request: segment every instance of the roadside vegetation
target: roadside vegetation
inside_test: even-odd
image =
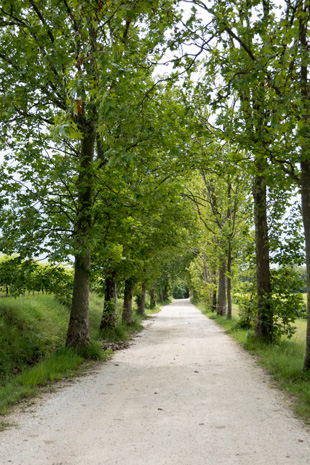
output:
[[[310,424],[310,373],[302,370],[305,350],[306,328],[306,319],[297,319],[294,324],[296,328],[294,335],[290,338],[283,336],[272,344],[257,340],[254,336],[254,329],[242,329],[240,326],[240,320],[238,312],[238,305],[233,304],[233,310],[232,319],[219,315],[202,303],[192,300],[192,303],[208,317],[223,327],[227,333],[231,336],[247,350],[256,357],[257,362],[270,374],[275,386],[286,394],[296,414],[304,420],[306,424]]]
[[[0,349],[3,383],[13,382],[35,363],[58,355],[69,359],[68,372],[83,359],[98,359],[109,344],[120,343],[139,327],[147,298],[152,309],[172,295],[177,298],[190,294],[225,319],[235,337],[246,338],[243,343],[252,350],[274,350],[274,369],[278,347],[280,358],[299,339],[305,357],[302,365],[297,357],[287,376],[295,390],[310,374],[310,340],[300,328],[294,333],[295,320],[307,317],[310,331],[310,106],[309,1],[303,0],[284,2],[212,1],[197,0],[129,1],[68,0],[62,1],[4,0],[0,7],[0,277],[2,345]],[[234,321],[233,298],[240,309],[239,322]],[[12,297],[31,306],[16,308]],[[48,374],[38,382],[44,385],[55,375]],[[305,303],[300,293],[309,292]],[[59,309],[51,296],[57,294]],[[33,298],[40,292],[49,297]]]
[[[40,294],[23,296],[16,298],[0,298],[0,415],[7,413],[11,406],[21,401],[30,402],[32,397],[37,395],[42,389],[49,390],[54,389],[54,382],[61,379],[66,379],[81,375],[95,360],[107,360],[119,346],[110,344],[114,342],[121,343],[129,340],[135,334],[143,329],[142,319],[161,310],[158,305],[146,312],[146,316],[138,316],[134,310],[133,322],[126,324],[121,321],[122,300],[118,298],[117,307],[117,323],[113,332],[99,331],[103,305],[103,299],[97,293],[90,293],[90,326],[91,344],[82,349],[75,349],[71,347],[65,347],[65,341],[70,311],[58,298],[51,294],[46,295]],[[4,423],[0,421],[0,429]]]

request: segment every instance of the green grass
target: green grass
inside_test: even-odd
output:
[[[143,328],[142,322],[143,318],[134,313],[133,316],[133,321],[129,323],[122,323],[119,317],[115,329],[107,329],[100,332],[100,339],[106,342],[121,342],[126,341],[132,338],[134,334],[141,331]]]
[[[60,304],[53,296],[47,295],[26,296],[28,297],[0,299],[0,380],[3,381],[14,374],[18,374],[21,370],[36,362],[57,348],[63,345],[65,339],[69,316],[68,310]]]
[[[117,309],[118,321],[116,330],[106,334],[100,334],[99,330],[103,307],[103,298],[95,294],[91,294],[89,320],[91,345],[79,350],[65,348],[65,342],[69,319],[69,308],[52,295],[38,295],[15,298],[6,298],[0,299],[0,415],[8,412],[11,406],[23,400],[27,401],[39,393],[42,387],[50,387],[52,383],[60,379],[78,375],[82,372],[85,365],[85,359],[97,360],[111,357],[112,349],[102,350],[102,339],[112,342],[119,342],[126,341],[143,329],[142,319],[161,310],[159,306],[152,310],[146,310],[146,317],[140,317],[133,313],[133,321],[128,324],[121,324],[122,302],[120,298],[117,303]],[[0,430],[6,427],[6,421],[1,421]]]
[[[0,386],[0,413],[3,414],[7,413],[11,405],[36,395],[40,392],[40,388],[49,384],[50,382],[75,375],[78,371],[84,359],[71,349],[60,349],[33,366],[22,371],[19,375],[15,376],[5,383]]]
[[[63,305],[53,295],[36,295],[16,298],[6,298],[0,299],[0,414],[6,413],[11,405],[37,394],[42,386],[46,386],[55,381],[65,377],[70,377],[81,372],[85,359],[99,360],[110,356],[111,351],[103,351],[97,339],[102,309],[102,299],[95,295],[90,296],[90,335],[92,339],[91,345],[81,350],[76,350],[64,348],[69,318],[69,309]]]
[[[217,315],[206,309],[204,305],[200,303],[193,302],[202,312],[226,329],[227,332],[246,349],[256,356],[258,362],[271,376],[277,388],[283,391],[287,395],[291,402],[294,411],[308,424],[310,424],[310,373],[303,372],[303,365],[305,353],[306,320],[297,320],[295,324],[296,328],[296,332],[292,339],[283,338],[275,344],[268,344],[256,341],[254,337],[254,332],[240,329],[236,326],[238,321],[238,306],[234,308],[232,320]]]

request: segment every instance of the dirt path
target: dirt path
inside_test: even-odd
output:
[[[310,434],[285,406],[279,393],[268,386],[269,379],[247,354],[218,327],[186,301],[175,301],[161,312],[129,349],[117,353],[113,359],[99,367],[96,372],[57,392],[37,404],[31,412],[19,414],[16,420],[19,426],[0,434],[0,465],[226,465],[310,465]]]

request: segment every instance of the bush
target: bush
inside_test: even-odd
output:
[[[266,303],[272,309],[273,315],[273,339],[279,339],[281,335],[285,335],[290,338],[295,333],[294,321],[302,315],[306,315],[306,310],[302,295],[297,291],[300,287],[300,278],[295,269],[285,266],[271,270],[271,274],[272,294]],[[246,329],[250,329],[255,327],[257,311],[257,297],[254,295],[253,284],[252,289],[247,285],[245,294],[237,296],[239,307],[239,316],[240,320],[237,324],[239,328]],[[236,296],[234,300],[236,303]]]
[[[176,284],[173,290],[172,294],[174,299],[179,299],[188,298],[189,296],[189,291],[185,283],[181,282],[177,284]]]
[[[257,308],[257,297],[251,295],[238,296],[239,312],[239,319],[236,325],[237,328],[244,329],[249,329],[254,328],[256,320]]]

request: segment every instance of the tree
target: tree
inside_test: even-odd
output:
[[[197,179],[186,191],[186,195],[193,203],[205,230],[203,243],[205,248],[202,252],[205,284],[208,282],[207,260],[210,264],[209,283],[214,288],[212,271],[218,268],[218,292],[217,313],[225,316],[228,301],[227,317],[231,319],[231,264],[237,229],[241,219],[238,213],[243,202],[249,186],[245,176],[239,172],[228,167],[221,159],[225,150],[223,147],[214,145],[209,147],[204,157],[204,166],[199,169]],[[214,260],[214,254],[217,258],[215,267]],[[204,167],[208,166],[208,170]]]
[[[192,3],[208,14],[208,47],[204,48],[208,55],[204,69],[206,78],[201,86],[200,101],[204,104],[210,104],[217,111],[218,134],[226,140],[239,144],[253,162],[251,169],[254,178],[253,191],[256,238],[258,313],[256,335],[272,341],[273,317],[270,303],[271,291],[269,245],[267,218],[267,188],[272,187],[275,179],[283,179],[280,170],[297,179],[295,162],[299,159],[292,151],[298,149],[298,143],[294,135],[299,136],[300,128],[307,126],[300,122],[296,126],[296,114],[292,117],[293,101],[306,93],[293,83],[306,62],[305,47],[305,38],[301,39],[307,19],[307,2],[295,2],[294,8],[291,3],[284,6],[283,15],[271,2],[226,2],[216,1],[212,5],[200,0],[193,0]],[[208,130],[214,129],[214,122],[205,121]],[[272,163],[277,163],[281,165],[281,170],[276,168]],[[287,189],[287,179],[281,189]],[[218,88],[214,91],[214,79]]]
[[[172,21],[171,2],[110,2],[64,0],[60,1],[50,0],[42,4],[34,1],[4,0],[1,6],[1,18],[0,57],[2,70],[0,80],[0,113],[2,125],[2,147],[9,150],[6,154],[5,174],[11,178],[5,185],[21,208],[13,213],[4,209],[3,250],[15,250],[24,256],[54,249],[53,255],[67,257],[71,253],[75,258],[75,268],[71,314],[67,337],[67,345],[78,347],[89,343],[88,319],[88,302],[91,267],[91,252],[97,239],[94,235],[96,216],[96,192],[102,171],[110,157],[126,158],[129,148],[137,145],[146,133],[143,117],[143,107],[146,103],[146,97],[154,86],[150,79],[153,58],[156,62],[156,48],[164,39],[165,28]],[[6,234],[13,229],[15,233],[9,241]],[[51,193],[49,189],[51,182],[57,189]],[[19,179],[12,176],[12,172],[19,173]]]

